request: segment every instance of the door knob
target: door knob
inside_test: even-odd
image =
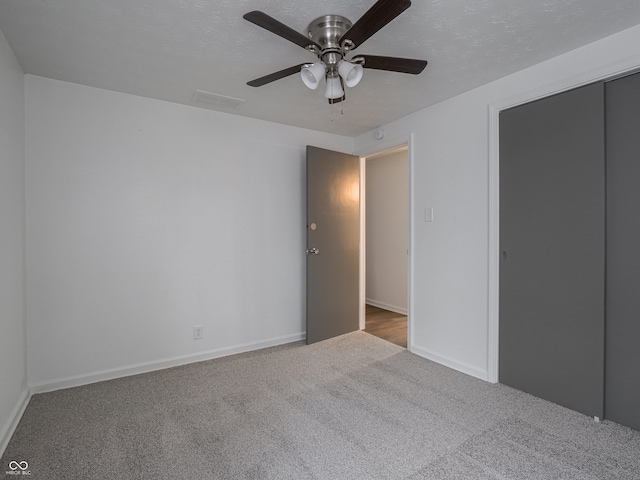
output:
[[[314,255],[318,255],[319,253],[319,249],[314,247],[315,248],[307,249],[306,252],[307,254]]]

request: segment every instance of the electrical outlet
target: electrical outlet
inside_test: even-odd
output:
[[[193,338],[194,340],[203,339],[203,325],[195,325],[193,328]]]

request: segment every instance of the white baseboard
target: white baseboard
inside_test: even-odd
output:
[[[30,400],[31,396],[29,389],[24,389],[19,398],[8,420],[0,432],[0,457],[2,457],[17,426]]]
[[[405,315],[409,314],[407,308],[400,307],[375,300],[367,298],[365,300],[366,304],[386,310]]]
[[[94,383],[134,375],[145,373],[187,364],[200,362],[231,355],[290,343],[306,339],[306,332],[274,338],[267,340],[211,350],[203,352],[143,363],[64,378],[49,381],[32,383],[30,387],[32,394],[42,393]]]
[[[474,377],[488,382],[488,374],[487,370],[479,369],[475,367],[431,352],[427,349],[417,346],[411,345],[409,350],[413,353],[432,361],[445,366]]]

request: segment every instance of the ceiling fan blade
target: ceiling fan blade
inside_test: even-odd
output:
[[[312,45],[316,47],[320,50],[320,45],[304,35],[294,30],[290,27],[282,23],[270,16],[260,11],[253,11],[244,15],[243,18],[275,34],[304,48]]]
[[[340,39],[341,46],[345,40],[349,40],[353,45],[350,49],[353,50],[390,22],[411,5],[411,0],[378,0]]]
[[[366,68],[390,71],[417,75],[421,73],[428,63],[426,60],[392,57],[367,55],[359,55],[351,60],[355,63],[359,63],[358,59],[364,59],[363,67]]]
[[[251,81],[246,84],[253,87],[259,87],[272,82],[286,77],[301,72],[302,67],[308,64],[301,64],[299,65],[293,66],[270,74]]]

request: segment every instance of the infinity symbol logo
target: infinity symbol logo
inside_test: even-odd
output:
[[[14,461],[11,461],[8,465],[10,469],[14,471],[18,469],[22,470],[23,471],[27,470],[29,464],[25,461],[18,462]]]

